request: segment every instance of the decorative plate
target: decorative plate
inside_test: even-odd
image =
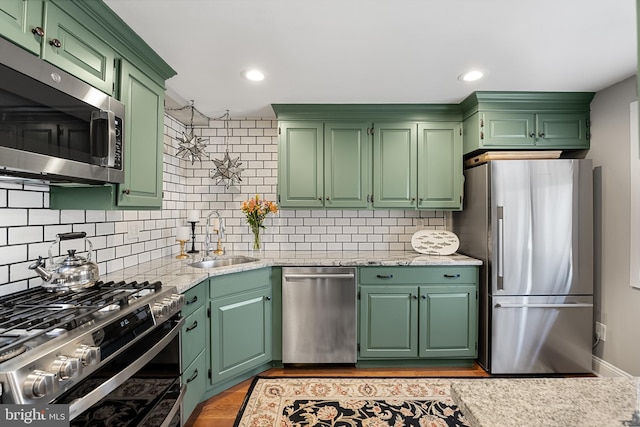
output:
[[[450,255],[456,252],[459,247],[459,239],[454,233],[442,230],[418,230],[412,237],[411,242],[413,249],[422,254],[441,255]]]

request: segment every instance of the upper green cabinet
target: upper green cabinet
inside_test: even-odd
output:
[[[304,122],[280,122],[279,127],[280,138],[279,151],[279,200],[281,207],[330,207],[334,208],[355,207],[366,207],[370,169],[369,165],[370,147],[367,124],[363,123],[327,123],[302,121]]]
[[[42,0],[2,0],[0,3],[0,33],[3,37],[8,39],[39,56],[41,49],[42,37],[38,34],[44,34],[43,15],[43,4]]]
[[[588,149],[590,145],[589,122],[590,103],[594,94],[590,93],[504,92],[475,92],[461,104],[464,116],[464,155],[495,149],[506,150],[567,150]]]
[[[278,190],[280,207],[285,208],[333,208],[460,209],[462,184],[462,145],[460,115],[450,109],[434,112],[423,106],[316,106],[273,105],[279,119],[279,139]],[[406,117],[412,120],[400,120]]]

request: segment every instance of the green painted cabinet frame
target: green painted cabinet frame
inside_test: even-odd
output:
[[[270,362],[272,358],[272,318],[273,312],[272,299],[271,268],[260,269],[210,278],[209,324],[210,328],[209,359],[210,379],[209,387],[213,387],[220,383],[231,380],[246,372]]]
[[[0,3],[0,35],[6,39],[10,40],[37,55],[40,55],[42,40],[40,36],[33,32],[43,28],[43,0],[2,0]]]
[[[436,359],[474,359],[477,355],[478,300],[477,295],[478,272],[475,266],[437,267],[363,267],[359,269],[359,360]]]
[[[585,150],[590,148],[589,117],[590,103],[595,93],[582,92],[475,92],[461,103],[464,120],[464,155],[470,155],[487,150]]]

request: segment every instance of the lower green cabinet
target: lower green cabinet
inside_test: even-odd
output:
[[[186,392],[183,403],[182,414],[182,425],[186,422],[195,407],[200,401],[206,390],[207,379],[206,360],[206,346],[207,334],[206,309],[205,305],[208,279],[185,292],[185,303],[182,310],[182,315],[186,318],[180,336],[181,362],[181,383],[186,386]]]
[[[418,358],[441,359],[475,359],[477,351],[477,267],[457,267],[365,267],[360,269],[359,280],[359,360],[374,359],[414,359]]]
[[[271,269],[267,268],[210,278],[210,300],[209,304],[210,316],[210,386],[231,379],[272,361],[272,298]]]

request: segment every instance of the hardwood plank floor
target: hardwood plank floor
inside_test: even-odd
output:
[[[343,367],[299,367],[273,368],[261,374],[263,376],[281,377],[286,376],[292,377],[301,376],[324,376],[375,377],[484,377],[491,376],[475,363],[473,367],[465,368],[404,368],[382,369]],[[198,405],[184,427],[232,427],[253,379],[249,379],[221,393]]]

